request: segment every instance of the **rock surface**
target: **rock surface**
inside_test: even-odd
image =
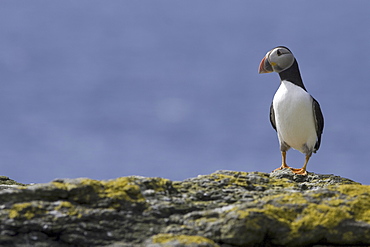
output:
[[[0,220],[0,246],[115,246],[120,247],[137,246],[162,247],[166,246],[223,247],[244,246],[332,246],[336,245],[355,246],[370,246],[370,186],[364,185],[336,176],[310,173],[306,176],[293,175],[289,170],[281,170],[273,173],[220,171],[179,182],[160,178],[150,178],[133,176],[104,181],[91,180],[86,178],[76,179],[59,179],[45,184],[21,185],[5,177],[0,177]]]

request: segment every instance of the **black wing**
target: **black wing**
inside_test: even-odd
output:
[[[324,125],[324,120],[323,116],[319,103],[313,97],[313,109],[315,124],[317,137],[318,139],[315,145],[314,150],[315,153],[319,148],[321,143],[321,136],[323,131]]]
[[[272,126],[275,130],[276,132],[276,128],[275,115],[273,107],[273,103],[272,101],[270,108],[270,121]]]

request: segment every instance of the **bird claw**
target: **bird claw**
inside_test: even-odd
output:
[[[294,174],[305,176],[307,175],[307,171],[305,169],[301,168],[297,169],[298,168],[293,168],[286,165],[284,166],[282,166],[274,170],[273,171],[273,172],[287,168],[291,170]]]
[[[307,176],[307,172],[306,169],[301,168],[299,169],[294,168],[290,168],[292,172],[298,175]]]

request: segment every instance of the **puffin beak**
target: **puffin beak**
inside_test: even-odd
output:
[[[260,63],[258,72],[260,73],[258,74],[264,73],[268,73],[273,72],[273,70],[272,65],[271,65],[266,57],[267,56],[265,56]]]

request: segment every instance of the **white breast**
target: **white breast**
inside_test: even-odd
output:
[[[317,139],[314,117],[312,106],[312,98],[306,91],[299,87],[288,81],[282,81],[280,86],[276,93],[273,100],[273,104],[275,115],[275,119],[278,136],[280,142],[284,142],[291,147],[304,153],[312,151]]]

